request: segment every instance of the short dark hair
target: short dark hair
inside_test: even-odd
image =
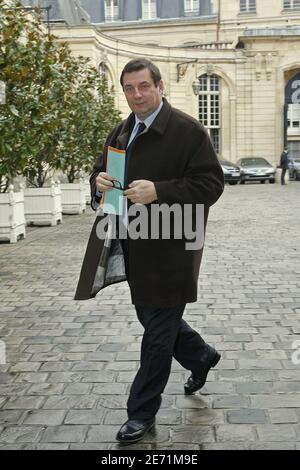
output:
[[[155,84],[156,87],[162,78],[160,71],[156,65],[149,60],[144,58],[141,59],[134,59],[127,63],[124,68],[121,74],[120,81],[122,87],[123,89],[123,82],[124,76],[126,73],[130,73],[138,71],[145,69],[148,69]]]

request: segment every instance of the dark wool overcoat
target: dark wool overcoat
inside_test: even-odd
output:
[[[138,136],[132,145],[128,167],[128,183],[137,180],[148,180],[154,182],[158,200],[146,206],[149,213],[153,204],[166,204],[170,206],[177,203],[183,207],[188,203],[192,209],[194,228],[196,223],[196,204],[203,204],[206,224],[209,209],[218,199],[224,190],[224,176],[207,131],[198,121],[177,109],[164,100],[163,107],[151,126]],[[151,307],[168,307],[196,301],[198,280],[203,248],[192,250],[186,250],[186,238],[177,239],[171,236],[168,240],[162,238],[160,233],[159,239],[128,239],[129,249],[129,273],[127,277],[133,304]],[[93,297],[104,287],[113,283],[127,280],[123,269],[118,273],[112,273],[114,268],[123,266],[115,260],[124,259],[120,243],[109,243],[97,236],[97,223],[101,220],[101,216],[97,216],[92,230],[83,263],[74,300],[84,300]],[[126,149],[128,140],[135,123],[134,113],[111,132],[107,139],[103,154],[96,162],[90,180],[91,185],[92,207],[96,210],[97,202],[95,180],[100,171],[106,171],[107,149],[109,145],[118,149]]]

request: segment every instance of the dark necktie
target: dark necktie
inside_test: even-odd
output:
[[[129,161],[131,154],[133,144],[135,141],[138,135],[143,132],[146,128],[146,124],[145,126],[144,122],[140,122],[138,126],[138,129],[136,134],[134,138],[128,147],[127,146],[126,153],[125,169],[124,182],[124,183],[125,188],[128,184],[128,167]]]

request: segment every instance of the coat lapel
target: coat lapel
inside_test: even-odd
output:
[[[129,138],[129,137],[134,126],[135,119],[133,113],[131,113],[127,120],[125,120],[119,134],[116,139],[116,148],[121,150],[125,150],[126,149]]]
[[[170,116],[171,112],[171,106],[164,97],[163,100],[163,106],[160,112],[150,127],[150,129],[151,129],[157,132],[162,135],[166,132],[166,130]]]

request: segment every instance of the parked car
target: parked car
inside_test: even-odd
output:
[[[300,181],[300,157],[292,158],[291,156],[289,164],[289,175],[291,179],[296,179],[294,180]]]
[[[235,185],[239,183],[240,181],[240,167],[227,160],[220,160],[220,163],[222,167],[224,175],[225,181],[226,182],[227,182],[231,185]]]
[[[265,183],[265,181],[269,181],[271,184],[275,183],[275,176],[276,170],[265,158],[255,157],[250,157],[248,158],[242,158],[238,160],[237,164],[241,169],[241,184],[245,184],[246,181],[260,181],[261,183]]]

